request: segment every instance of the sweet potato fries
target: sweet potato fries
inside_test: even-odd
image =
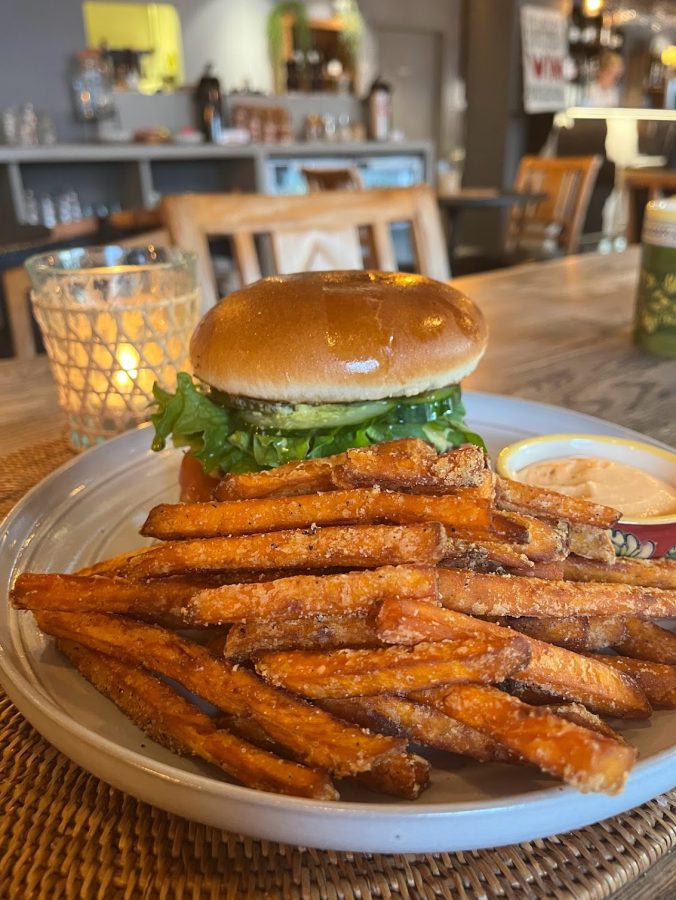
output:
[[[599,716],[645,720],[655,708],[676,708],[676,635],[650,619],[676,617],[676,562],[614,561],[607,530],[619,519],[619,511],[493,477],[481,449],[468,446],[440,455],[424,441],[406,439],[256,473],[229,475],[218,485],[212,503],[163,504],[151,510],[141,533],[161,541],[68,574],[22,573],[12,587],[12,605],[30,612],[79,672],[153,738],[176,752],[199,756],[248,787],[327,801],[339,797],[336,779],[355,778],[370,790],[413,800],[427,787],[432,767],[409,743],[486,762],[534,766],[583,790],[620,792],[637,753]],[[218,712],[207,715],[190,697],[209,703]]]

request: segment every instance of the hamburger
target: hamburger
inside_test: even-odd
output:
[[[449,285],[419,275],[368,271],[335,271],[268,277],[235,292],[208,311],[195,330],[189,349],[195,378],[180,372],[175,393],[155,387],[156,412],[151,416],[156,433],[152,449],[161,450],[171,435],[174,445],[187,448],[181,475],[183,500],[208,497],[215,479],[228,472],[254,471],[274,467],[290,461],[331,455],[345,450],[404,437],[421,437],[441,452],[468,442],[483,445],[481,438],[466,428],[459,381],[474,370],[486,349],[487,333],[482,313],[470,299]]]

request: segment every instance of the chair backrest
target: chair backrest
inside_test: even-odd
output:
[[[209,251],[209,239],[226,236],[231,239],[234,258],[242,284],[251,283],[266,274],[287,274],[295,272],[347,268],[364,268],[359,226],[369,229],[377,269],[396,271],[396,259],[390,227],[395,222],[409,222],[417,270],[440,281],[449,278],[448,259],[436,197],[427,185],[408,188],[316,192],[301,196],[224,194],[196,194],[168,196],[163,199],[163,218],[175,245],[196,253],[205,311],[218,300]],[[272,257],[262,266],[256,242],[258,236],[268,236]]]
[[[519,250],[540,251],[545,254],[554,250],[568,255],[577,251],[594,184],[602,161],[599,155],[553,158],[534,156],[523,156],[513,185],[516,191],[530,193],[544,193],[548,196],[541,202],[512,207],[506,238],[506,249],[509,254]]]
[[[359,170],[355,167],[318,168],[312,167],[304,167],[300,170],[307,182],[309,191],[358,190],[363,189],[363,182]]]

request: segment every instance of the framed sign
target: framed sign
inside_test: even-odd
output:
[[[564,13],[551,9],[530,5],[522,5],[521,10],[521,22],[524,98],[524,108],[527,113],[554,112],[562,110],[566,105],[566,80],[564,74],[565,61],[568,55],[567,20]]]

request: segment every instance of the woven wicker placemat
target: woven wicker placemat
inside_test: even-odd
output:
[[[602,900],[636,879],[676,846],[676,791],[619,816],[569,834],[498,849],[472,852],[408,855],[359,854],[311,850],[247,838],[193,823],[150,806],[108,786],[78,767],[40,737],[0,691],[0,897],[10,900],[72,898],[148,898],[207,898],[293,900],[369,900],[376,898],[448,898]],[[5,513],[26,490],[73,454],[63,438],[0,459],[0,513]]]

